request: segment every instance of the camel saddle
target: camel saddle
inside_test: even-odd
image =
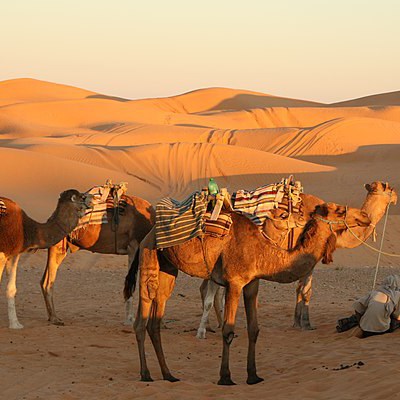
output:
[[[232,219],[230,214],[233,210],[232,205],[230,200],[230,196],[226,188],[221,188],[220,192],[215,195],[209,195],[208,198],[209,199],[208,204],[207,211],[204,215],[203,220],[203,230],[204,234],[209,235],[216,237],[222,237],[226,236],[229,232],[232,224]]]
[[[7,210],[5,203],[1,200],[0,201],[0,217],[6,214],[6,210]]]

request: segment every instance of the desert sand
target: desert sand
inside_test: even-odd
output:
[[[249,189],[277,181],[291,173],[302,182],[305,191],[327,200],[360,207],[366,194],[362,184],[378,180],[386,181],[400,190],[400,92],[385,93],[333,104],[325,104],[241,90],[218,88],[203,89],[167,98],[132,100],[110,96],[64,85],[29,79],[0,81],[0,113],[1,195],[17,201],[31,217],[44,222],[54,209],[60,192],[71,187],[84,191],[109,179],[128,182],[128,193],[145,198],[155,204],[163,195],[180,199],[204,186],[210,176],[228,190]],[[109,399],[154,398],[158,399],[219,398],[315,398],[328,399],[385,398],[395,390],[387,376],[397,376],[400,366],[395,349],[400,345],[400,333],[359,340],[352,331],[340,335],[335,332],[336,319],[350,314],[353,300],[370,290],[374,276],[377,254],[363,246],[353,250],[337,250],[332,266],[317,265],[310,318],[318,329],[307,332],[291,328],[296,284],[285,285],[263,282],[260,289],[259,318],[261,329],[257,350],[258,372],[266,381],[252,387],[245,385],[247,342],[243,304],[239,307],[236,338],[231,348],[232,376],[238,385],[234,387],[217,387],[221,347],[220,333],[208,333],[207,339],[200,341],[195,336],[201,313],[199,291],[200,280],[180,274],[173,294],[167,306],[167,329],[162,332],[165,351],[171,370],[182,381],[174,384],[162,381],[150,340],[146,343],[150,370],[156,381],[152,383],[139,382],[139,363],[135,338],[131,327],[123,326],[124,309],[122,291],[127,265],[126,256],[106,256],[82,251],[67,257],[60,270],[55,289],[56,307],[66,326],[57,327],[48,324],[39,284],[46,260],[46,250],[24,255],[20,261],[18,279],[17,311],[24,330],[9,331],[3,281],[0,300],[0,338],[1,354],[0,397],[10,399]],[[400,254],[400,206],[391,206],[384,243],[385,252]],[[378,281],[389,273],[400,273],[400,258],[381,257]],[[379,248],[383,225],[382,220],[378,227],[378,243],[369,243]]]

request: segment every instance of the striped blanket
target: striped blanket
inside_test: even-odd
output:
[[[207,206],[207,196],[199,192],[195,192],[182,202],[169,198],[164,198],[156,205],[156,245],[158,249],[165,248],[183,243],[202,234],[203,219]]]
[[[85,215],[80,219],[78,224],[74,231],[75,231],[87,225],[95,225],[104,224],[108,223],[107,213],[107,209],[114,208],[114,200],[110,193],[110,186],[104,185],[106,186],[96,186],[86,192],[87,193],[93,195],[93,206],[85,211]],[[119,213],[121,214],[126,206],[126,201],[122,197],[118,203]]]
[[[287,208],[287,194],[285,194],[285,188],[284,179],[280,182],[275,184],[271,184],[260,187],[252,191],[240,190],[234,193],[232,197],[233,209],[249,218],[254,224],[261,226],[268,217],[268,211],[275,208]],[[301,186],[291,186],[293,207],[298,210],[299,204],[301,200],[299,196],[302,191]]]
[[[7,209],[5,204],[1,199],[0,201],[0,216],[5,214]]]

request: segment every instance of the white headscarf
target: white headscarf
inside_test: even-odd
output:
[[[389,275],[383,280],[381,284],[376,290],[385,294],[389,297],[388,302],[393,302],[395,307],[397,306],[400,300],[400,276],[398,275],[392,274],[394,275]],[[389,306],[388,308],[387,306],[388,310],[389,312]],[[392,308],[391,306],[390,309]]]

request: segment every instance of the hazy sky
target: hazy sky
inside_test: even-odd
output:
[[[22,77],[30,77],[72,85],[107,94],[130,98],[169,96],[200,88],[217,86],[246,89],[290,97],[329,102],[336,101],[400,89],[400,0],[394,0],[202,0],[197,2],[176,0],[112,0],[15,0],[2,3],[0,15],[0,80]]]

